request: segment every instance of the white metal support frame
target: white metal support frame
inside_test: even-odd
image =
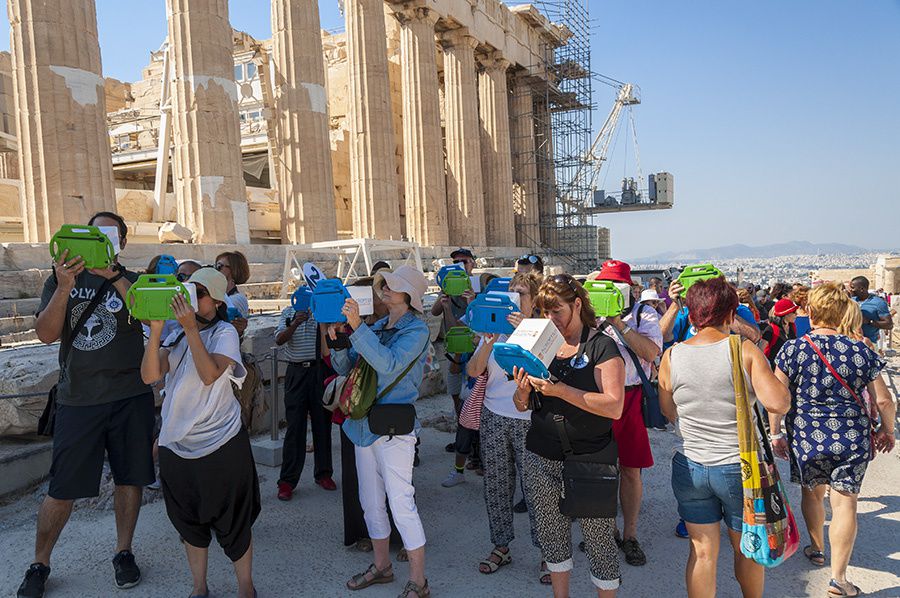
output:
[[[159,128],[154,189],[153,219],[157,222],[164,220],[167,213],[166,196],[168,180],[169,168],[171,129],[171,91],[172,67],[168,42],[164,42],[160,50],[164,52],[159,111],[160,109],[160,123]]]
[[[347,283],[368,276],[378,254],[386,252],[400,252],[404,254],[402,264],[392,259],[394,267],[401,265],[412,265],[422,272],[422,263],[419,245],[413,242],[365,239],[348,240],[324,242],[292,246],[286,250],[282,282],[281,298],[287,298],[290,290],[290,281],[294,276],[292,271],[302,271],[303,261],[313,261],[314,254],[321,254],[331,259],[337,258],[336,277]]]

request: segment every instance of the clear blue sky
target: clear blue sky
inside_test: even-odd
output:
[[[900,0],[815,0],[735,2],[648,0],[591,1],[593,70],[640,85],[644,102],[635,111],[643,172],[666,170],[675,175],[676,207],[670,211],[605,216],[600,223],[613,229],[613,254],[627,259],[664,251],[742,243],[754,245],[796,240],[845,242],[873,248],[900,247],[900,185],[895,174],[900,161]],[[105,75],[132,82],[166,34],[164,0],[96,0]],[[262,39],[270,36],[268,1],[230,0],[232,25]],[[596,86],[594,126],[599,128],[614,99],[614,89]],[[323,28],[342,27],[335,0],[320,1]],[[611,161],[607,187],[616,188],[623,169],[622,139]],[[8,49],[7,22],[1,19],[0,48]]]

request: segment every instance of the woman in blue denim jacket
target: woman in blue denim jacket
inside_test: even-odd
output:
[[[391,583],[394,579],[389,553],[390,524],[385,503],[385,496],[409,557],[410,579],[399,598],[424,598],[431,595],[424,572],[425,558],[425,535],[416,507],[412,482],[414,451],[419,424],[411,434],[386,437],[371,433],[368,417],[347,420],[343,424],[343,431],[355,446],[360,498],[365,520],[373,543],[375,562],[363,573],[354,576],[347,584],[348,589],[359,590],[374,584]],[[427,285],[424,275],[412,267],[402,266],[395,272],[378,272],[373,287],[389,310],[389,315],[370,327],[361,320],[358,303],[348,298],[342,311],[354,333],[350,335],[351,348],[332,351],[332,365],[339,374],[346,376],[360,357],[365,359],[377,373],[377,390],[378,394],[399,379],[395,386],[379,400],[377,404],[413,404],[417,398],[422,379],[427,345],[430,341],[429,328],[419,316],[423,311],[422,301]],[[332,339],[336,338],[337,326],[332,324],[328,332]],[[412,362],[412,368],[403,375]]]

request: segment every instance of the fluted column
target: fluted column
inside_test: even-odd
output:
[[[7,0],[9,18],[19,166],[22,182],[21,200],[25,242],[46,242],[64,223],[85,223],[94,212],[115,209],[115,192],[107,125],[104,88],[94,0]]]
[[[481,167],[480,134],[474,50],[478,42],[462,28],[442,34],[444,50],[446,152],[447,158],[447,190],[450,237],[454,245],[477,246],[486,246],[485,217]]]
[[[337,236],[327,100],[325,88],[324,61],[317,0],[271,0],[275,89],[274,93],[277,122],[276,140],[279,146],[276,168],[277,185],[280,201],[282,241],[293,244],[335,240]]]
[[[362,238],[401,239],[401,232],[393,130],[393,120],[390,91],[383,6],[383,0],[346,0],[344,4],[346,22],[347,48],[349,72],[350,175],[354,236]]]
[[[167,0],[169,44],[174,72],[172,83],[172,105],[174,150],[172,163],[178,222],[193,231],[195,242],[212,243],[249,242],[246,193],[243,175],[238,109],[237,88],[234,80],[233,39],[226,0]]]
[[[448,222],[438,83],[434,26],[439,15],[426,8],[415,8],[395,13],[401,24],[401,49],[405,196],[407,237],[422,245],[450,245]]]
[[[517,245],[527,247],[536,246],[540,240],[537,174],[535,148],[533,104],[533,92],[530,84],[526,80],[524,75],[513,76],[513,90],[510,100],[510,118],[513,180],[517,188],[517,194],[515,206]]]
[[[516,245],[513,199],[513,188],[511,158],[507,78],[506,71],[511,63],[499,56],[493,55],[480,59],[483,69],[479,76],[479,99],[481,130],[482,167],[487,244],[491,246],[511,247]]]

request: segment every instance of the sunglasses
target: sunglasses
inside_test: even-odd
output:
[[[198,299],[198,300],[209,296],[209,292],[203,287],[198,285],[196,287],[196,295]]]
[[[214,265],[215,270],[220,271],[225,268],[229,268],[230,270],[230,265],[226,263],[223,263],[219,262]]]
[[[190,276],[190,275],[183,273],[177,273],[176,275],[176,279],[180,282],[185,282],[189,280]]]
[[[577,295],[578,293],[578,283],[574,279],[567,275],[563,274],[551,276],[551,279],[553,281],[560,284],[564,284],[568,285],[571,290]]]

